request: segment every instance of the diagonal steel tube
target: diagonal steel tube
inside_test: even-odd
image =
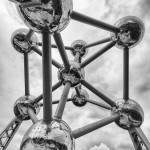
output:
[[[97,106],[99,106],[106,109],[111,110],[113,109],[109,106],[96,101],[90,99],[86,99],[86,101]]]
[[[89,133],[93,131],[109,124],[119,119],[120,117],[120,115],[118,114],[113,114],[112,116],[108,117],[96,122],[92,123],[81,128],[77,129],[73,131],[72,132],[72,136],[76,139]]]
[[[80,90],[78,86],[74,88],[76,89],[75,90],[78,96],[80,96]]]
[[[123,53],[123,98],[126,102],[129,98],[129,48],[125,47],[127,48],[124,48]]]
[[[54,39],[58,48],[59,52],[63,62],[65,68],[68,69],[70,68],[70,66],[67,54],[66,53],[64,45],[61,37],[60,33],[56,33],[58,32],[54,33]]]
[[[65,50],[74,50],[73,47],[68,46],[64,46],[65,48]],[[36,45],[41,46],[42,46],[42,43],[41,42],[37,42]],[[57,45],[52,44],[51,47],[53,48],[57,48]]]
[[[145,135],[141,129],[142,128],[134,128],[133,130],[141,140],[145,146],[147,150],[150,150],[150,143]]]
[[[38,121],[38,120],[35,113],[34,112],[31,108],[28,108],[28,116],[29,114],[31,121],[32,119],[33,124],[37,123]]]
[[[28,40],[28,42],[31,38],[34,32],[32,29],[30,29],[26,36],[26,40]]]
[[[111,106],[114,107],[112,106],[116,106],[116,103],[105,94],[104,95],[104,91],[103,93],[99,91],[86,81],[85,80],[81,80],[81,84],[91,91],[92,92],[103,100]]]
[[[112,40],[110,36],[109,38],[106,38],[92,43],[86,45],[84,48],[88,48],[99,45],[100,44],[106,43],[111,41]]]
[[[59,103],[56,110],[54,118],[55,117],[57,119],[61,119],[63,114],[64,110],[67,100],[68,95],[71,87],[71,83],[70,82],[66,82],[65,86],[64,87],[63,92],[60,99]]]
[[[25,89],[25,94],[26,96],[30,95],[29,82],[29,66],[28,61],[29,63],[28,57],[28,53],[24,53],[24,75]]]
[[[56,101],[52,101],[52,104],[57,104],[61,101],[59,100],[54,100]],[[70,98],[68,98],[67,101],[68,102],[72,101],[72,99]],[[43,103],[38,104],[40,105],[41,108],[43,105]]]
[[[95,19],[88,16],[82,14],[75,11],[73,11],[70,16],[71,18],[77,21],[91,25],[96,27],[101,28],[108,31],[112,32],[116,32],[115,33],[120,31],[119,28],[116,27],[112,25],[110,25],[101,21]]]
[[[55,67],[59,69],[62,68],[62,65],[60,64],[56,61],[52,59],[52,63]],[[32,50],[41,56],[42,56],[42,52],[37,48],[36,47],[32,47]]]
[[[51,37],[48,30],[45,29],[42,34],[43,49],[42,58],[43,77],[43,121],[47,124],[49,124],[51,122],[52,118],[52,67],[51,63],[52,65],[51,52]]]
[[[73,47],[65,46],[64,45],[65,50],[74,50]],[[52,44],[52,48],[57,48],[57,45]]]
[[[82,68],[86,66],[90,63],[96,59],[101,55],[113,47],[116,43],[117,42],[112,41],[114,42],[111,42],[100,50],[96,53],[87,59],[82,63],[81,64],[81,68]]]

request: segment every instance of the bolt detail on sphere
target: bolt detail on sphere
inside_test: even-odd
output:
[[[144,119],[144,112],[142,107],[135,101],[131,99],[129,83],[130,49],[138,44],[142,39],[144,35],[144,24],[139,18],[132,16],[128,16],[121,19],[114,25],[111,25],[99,20],[75,11],[73,9],[73,4],[72,0],[8,0],[15,4],[20,15],[20,16],[29,29],[20,29],[14,32],[11,39],[12,47],[17,51],[23,54],[24,58],[24,96],[17,99],[14,105],[14,118],[0,134],[0,150],[6,150],[22,122],[26,120],[31,120],[33,124],[31,126],[24,135],[20,146],[20,150],[74,150],[75,148],[74,140],[112,123],[116,123],[118,127],[126,130],[129,134],[135,150],[150,150],[150,142],[141,129]],[[114,46],[123,50],[123,78],[122,97],[119,99],[113,96],[105,90],[101,88],[101,78],[92,83],[87,82],[90,78],[91,74],[85,74],[86,67],[103,55]],[[87,124],[79,128],[73,129],[61,118],[68,113],[71,117],[72,113],[66,111],[64,115],[64,113],[66,106],[71,100],[75,107],[81,108],[82,106],[88,107],[87,102],[97,107],[105,109],[110,112],[110,115],[94,122]],[[112,32],[106,37],[87,44],[84,40],[76,40],[69,46],[64,45],[61,31],[65,29],[71,19],[101,29]],[[30,72],[29,57],[34,53],[42,57],[42,93],[35,97],[31,96],[33,90],[30,89]],[[62,60],[62,64],[52,58],[52,52],[52,48],[57,49]],[[52,65],[58,69],[58,81],[52,87],[53,72]],[[52,93],[63,85],[63,90],[59,93],[60,97],[55,101]],[[92,47],[100,45],[101,44],[106,44],[106,45],[91,55],[90,51]],[[40,111],[40,107],[43,107],[42,111],[43,115],[42,119],[38,119],[38,114]],[[55,113],[53,115],[53,104],[57,104]],[[55,44],[52,44],[51,36],[53,36]],[[89,53],[88,59],[84,59],[88,51]],[[94,98],[91,97],[94,96],[88,92],[95,94]],[[92,67],[92,74],[95,70]],[[95,73],[92,77],[96,77]],[[97,64],[97,67],[102,66]],[[39,38],[41,41],[36,40]],[[68,106],[72,109],[71,105]],[[68,54],[69,51],[71,55]],[[33,59],[37,57],[32,57]]]

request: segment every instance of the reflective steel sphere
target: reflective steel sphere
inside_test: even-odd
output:
[[[143,110],[139,104],[133,100],[129,99],[131,100],[126,101],[126,102],[123,100],[119,100],[117,103],[118,108],[118,112],[122,113],[121,114],[120,121],[119,119],[116,123],[121,127],[125,129],[128,129],[132,127],[137,127],[141,126],[142,122],[143,124],[144,118],[144,114]]]
[[[85,77],[85,71],[82,67],[82,70],[80,67],[80,63],[79,63],[75,61],[70,61],[70,66],[71,64],[70,70],[73,70],[76,71],[74,70],[78,71],[79,75],[80,73],[80,78],[84,79]]]
[[[26,29],[19,29],[15,31],[12,35],[11,39],[11,43],[15,50],[21,53],[27,53],[31,52],[31,48],[33,45],[33,43],[36,43],[38,41],[37,38],[35,34],[33,35],[32,36],[30,40],[28,40],[27,41],[26,36],[29,31]]]
[[[81,107],[85,106],[87,102],[86,99],[90,98],[89,97],[89,95],[86,90],[82,89],[80,89],[80,95],[77,95],[76,91],[73,92],[71,97],[72,99],[73,104],[79,107]]]
[[[120,32],[118,33],[113,33],[113,36],[112,36],[114,40],[117,40],[116,46],[121,49],[125,47],[131,48],[137,45],[142,39],[144,35],[145,29],[143,22],[138,18],[133,16],[128,16],[126,17],[125,17],[121,19],[115,24],[120,30]]]
[[[88,51],[88,49],[84,47],[88,44],[84,41],[82,40],[77,40],[73,42],[71,46],[71,48],[72,46],[74,50],[70,52],[72,52],[73,53],[71,54],[75,56],[78,52],[80,55],[80,57],[82,57],[86,55]]]
[[[42,121],[40,121],[35,124],[31,126],[23,138],[20,148],[20,150],[73,150],[74,148],[74,143],[73,139],[71,135],[71,131],[68,125],[63,121],[58,121],[54,120],[48,125],[46,124]]]
[[[70,66],[70,69],[61,68],[58,72],[58,78],[64,85],[66,82],[70,82],[71,83],[71,87],[74,87],[80,84],[80,80],[84,78],[85,77],[85,73],[83,69],[80,69],[80,64],[74,61],[71,61],[70,64],[71,68]]]
[[[73,7],[72,0],[50,0],[46,3],[43,3],[39,6],[35,6],[26,8],[20,5],[17,5],[18,11],[27,26],[33,30],[38,32],[42,32],[42,30],[46,28],[47,29],[52,33],[56,31],[60,32],[61,31],[68,25],[70,18],[70,14],[72,11]],[[33,2],[35,2],[35,0],[30,0]],[[40,0],[38,1],[41,2]]]
[[[35,103],[36,104],[33,104],[35,97],[31,96],[23,96],[18,99],[17,100],[15,103],[14,108],[14,113],[19,120],[29,120],[30,118],[28,114],[28,108],[32,109],[36,115],[37,114],[38,114],[40,110],[40,109],[39,105]]]

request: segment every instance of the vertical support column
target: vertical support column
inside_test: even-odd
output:
[[[52,65],[51,50],[51,37],[49,33],[49,30],[45,29],[42,34],[43,48],[42,60],[43,68],[43,121],[48,124],[51,122],[52,118],[52,67],[51,63]]]
[[[125,47],[123,50],[123,98],[126,102],[129,98],[129,48]]]
[[[26,96],[30,95],[29,84],[29,70],[28,57],[28,53],[24,53],[24,75],[25,89],[25,94]]]

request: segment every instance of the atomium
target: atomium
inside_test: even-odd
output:
[[[74,150],[75,148],[74,140],[83,136],[89,133],[114,122],[120,127],[129,133],[135,149],[137,150],[141,150],[145,149],[150,150],[150,144],[147,138],[141,129],[141,126],[144,120],[144,115],[143,108],[135,101],[130,98],[129,89],[129,55],[130,49],[138,44],[142,40],[144,33],[144,25],[139,18],[132,16],[128,16],[121,19],[114,25],[111,25],[77,12],[73,10],[72,0],[35,0],[37,1],[29,0],[9,0],[15,4],[22,19],[29,28],[29,30],[21,29],[15,31],[11,39],[11,43],[13,48],[24,55],[24,95],[17,100],[14,105],[14,111],[15,117],[8,125],[0,135],[0,149],[5,150],[23,121],[27,120],[31,120],[33,124],[27,131],[24,136],[20,145],[20,150]],[[113,98],[103,90],[98,89],[88,82],[86,78],[84,68],[113,47],[113,45],[123,50],[123,95],[121,99]],[[76,129],[74,130],[62,119],[66,104],[71,101],[76,107],[85,107],[85,105],[89,103],[99,107],[110,111],[110,116]],[[88,43],[83,40],[76,40],[69,46],[65,46],[60,32],[65,29],[68,24],[70,19],[91,25],[98,28],[106,30],[111,32],[110,37],[91,43]],[[42,57],[42,69],[43,93],[36,97],[31,96],[29,74],[29,61],[28,57],[31,50]],[[85,57],[90,48],[104,43],[108,43],[97,52],[85,59]],[[58,69],[58,81],[56,84],[52,85],[52,64]],[[62,60],[62,65],[56,60],[52,58],[52,48],[57,48]],[[53,100],[52,93],[61,86],[63,86],[63,90],[59,99],[57,100]],[[43,119],[38,119],[37,114],[39,113],[40,107],[43,107]],[[42,40],[41,42],[37,40],[35,33],[41,34]],[[88,92],[89,90],[98,97],[95,101]],[[58,104],[54,115],[52,114],[53,104]],[[67,50],[72,54],[73,60],[70,60],[67,54]],[[69,96],[70,88],[75,89],[70,98]],[[56,45],[51,44],[51,37],[53,36]],[[98,100],[104,100],[103,104]]]

